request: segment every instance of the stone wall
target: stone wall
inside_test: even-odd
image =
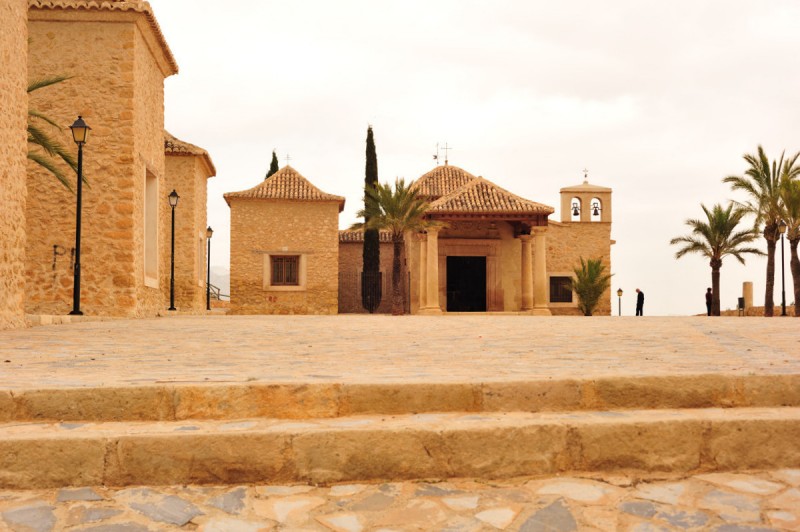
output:
[[[338,224],[339,202],[309,202],[274,200],[269,201],[231,198],[230,202],[231,214],[231,312],[237,314],[336,314],[338,306]],[[300,255],[305,262],[305,287],[265,287],[265,265],[269,264],[269,253],[281,255]]]
[[[25,181],[27,96],[26,92],[27,72],[27,0],[0,0],[0,19],[2,23],[0,34],[0,88],[0,152],[0,241],[0,330],[24,326],[24,263],[25,241]]]
[[[368,313],[362,306],[361,289],[361,273],[363,269],[363,242],[340,242],[339,247],[339,313]],[[392,276],[393,244],[389,242],[380,242],[380,267],[382,274],[382,299],[376,313],[391,313],[393,299],[392,288]],[[405,281],[402,289],[407,291]]]
[[[546,233],[547,243],[547,267],[549,275],[568,276],[573,276],[573,270],[580,265],[580,257],[586,260],[600,258],[606,266],[606,273],[612,273],[610,256],[611,236],[611,223],[597,222],[555,223],[551,222]],[[577,308],[577,299],[572,304],[562,303],[550,303],[550,309],[553,314],[570,314],[579,315]],[[609,289],[601,298],[594,315],[609,315],[611,311],[611,290]]]
[[[83,189],[83,213],[81,254],[82,272],[81,309],[88,315],[153,316],[162,306],[158,277],[146,284],[144,272],[144,186],[148,171],[163,187],[164,169],[163,132],[163,78],[171,73],[164,70],[163,59],[152,45],[151,27],[142,13],[116,11],[39,9],[30,8],[29,79],[60,75],[72,76],[68,81],[37,91],[30,105],[66,127],[80,114],[92,128],[84,149],[84,173],[88,182]],[[53,176],[29,162],[28,166],[27,249],[26,272],[27,310],[32,313],[59,314],[68,312],[72,305],[72,251],[75,245],[75,195],[58,183]],[[50,130],[69,151],[77,150],[68,133]],[[166,202],[166,193],[159,189],[157,201]],[[74,174],[65,166],[66,174]]]
[[[206,257],[207,244],[206,233],[207,171],[201,157],[190,155],[167,155],[165,166],[165,185],[164,190],[167,194],[175,189],[181,198],[176,208],[175,237],[175,306],[179,311],[204,312],[206,307]],[[161,217],[163,249],[161,264],[162,307],[166,309],[169,305],[170,269],[171,209],[167,203],[163,208]]]

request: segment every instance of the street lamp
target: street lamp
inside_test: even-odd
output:
[[[781,315],[786,317],[786,307],[785,284],[784,257],[784,235],[787,229],[787,225],[785,221],[781,220],[778,227],[779,232],[781,236],[781,265],[782,287],[782,311]]]
[[[212,227],[208,226],[206,234],[207,238],[208,247],[207,254],[207,288],[206,299],[207,305],[206,307],[209,312],[211,310],[210,301],[210,260],[211,240],[213,233]]]
[[[621,298],[623,294],[623,291],[620,287],[617,291],[618,298],[619,304],[619,315],[621,318]]]
[[[170,306],[168,310],[172,311],[176,310],[174,303],[174,268],[175,246],[175,209],[178,203],[179,196],[174,189],[168,196],[169,204],[171,208],[171,258],[170,281]]]
[[[78,145],[77,176],[77,195],[76,218],[76,235],[75,254],[73,272],[73,308],[69,315],[82,315],[80,308],[80,266],[81,222],[82,200],[82,148],[87,139],[88,132],[91,128],[84,122],[80,115],[77,120],[70,126],[74,142]]]

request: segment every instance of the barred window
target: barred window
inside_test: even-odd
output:
[[[573,300],[573,294],[571,286],[571,277],[552,276],[554,277],[550,277],[550,302],[555,303],[571,303]]]
[[[295,255],[293,256],[271,256],[271,265],[272,279],[271,284],[274,286],[299,286],[299,256]]]

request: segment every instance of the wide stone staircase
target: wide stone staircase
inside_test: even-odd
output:
[[[291,482],[324,483],[394,479],[500,478],[582,472],[694,473],[712,471],[800,467],[800,375],[748,376],[690,375],[530,381],[526,382],[282,384],[257,383],[198,385],[172,383],[139,387],[96,387],[0,392],[0,487],[17,489],[98,485],[116,486],[203,483]]]

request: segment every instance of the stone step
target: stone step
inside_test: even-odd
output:
[[[573,472],[640,472],[689,473],[726,470],[800,468],[800,407],[778,408],[730,408],[552,412],[544,413],[456,413],[356,416],[298,421],[267,419],[167,422],[52,423],[0,423],[0,487],[16,489],[96,485],[116,486],[201,483],[294,482],[325,483],[387,479],[437,479],[463,477],[492,479]]]
[[[654,409],[800,406],[800,374],[728,376],[717,374],[595,378],[591,379],[537,380],[518,382],[394,383],[304,383],[298,384],[230,383],[199,384],[174,381],[145,386],[47,389],[20,389],[0,392],[0,422],[44,420],[59,421],[175,421],[195,419],[236,419],[258,417],[286,419],[327,418],[369,414],[411,414],[433,412],[532,412],[627,409]]]

